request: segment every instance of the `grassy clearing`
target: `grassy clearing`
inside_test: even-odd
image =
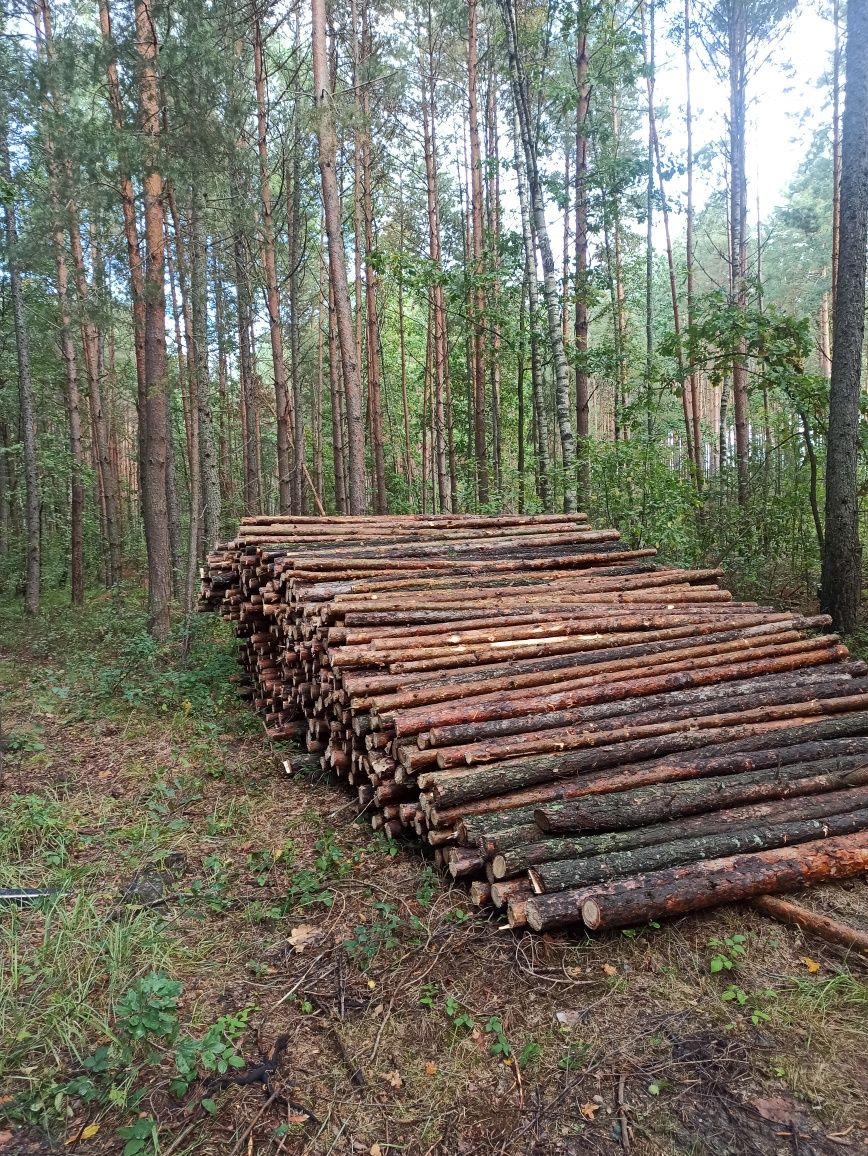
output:
[[[0,777],[0,887],[42,887],[57,891],[33,906],[0,908],[0,1153],[49,1150],[155,1156],[258,1153],[561,1154],[626,1151],[643,1156],[694,1154],[863,1151],[868,1137],[868,988],[864,966],[746,911],[732,910],[594,940],[583,936],[517,937],[470,911],[462,890],[448,890],[419,853],[372,836],[339,791],[322,782],[287,782],[255,719],[231,697],[234,645],[221,623],[198,618],[185,660],[177,645],[156,649],[146,634],[140,605],[132,594],[75,616],[59,605],[34,624],[0,619],[4,760]],[[821,902],[855,920],[866,919],[868,886],[859,882],[825,891]]]

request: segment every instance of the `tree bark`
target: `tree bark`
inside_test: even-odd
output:
[[[840,239],[835,303],[826,472],[826,511],[821,603],[844,634],[856,628],[861,595],[861,549],[858,521],[859,508],[857,475],[861,368],[865,310],[866,242],[868,235],[868,4],[855,0],[847,5],[847,47],[845,73],[846,92],[842,131]]]
[[[808,819],[796,817],[788,821],[676,840],[647,847],[597,855],[590,858],[543,864],[531,869],[531,878],[537,892],[547,893],[591,886],[619,878],[750,852],[755,852],[850,834],[868,829],[868,809],[864,808],[843,813]]]
[[[814,883],[855,877],[868,869],[868,832],[864,832],[751,854],[740,855],[667,869],[597,887],[532,898],[527,901],[528,923],[536,930],[546,930],[582,921],[593,931],[644,923],[659,917],[677,915],[725,903],[745,901],[758,895],[796,890]]]
[[[863,786],[868,780],[868,772],[857,756],[771,767],[697,780],[673,781],[541,807],[534,815],[539,828],[548,833],[592,832],[641,828],[653,824],[671,824],[684,818],[710,812],[718,813],[730,807],[843,790]]]

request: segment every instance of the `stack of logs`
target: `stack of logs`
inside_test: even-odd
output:
[[[543,930],[582,922],[590,928],[616,927],[864,872],[868,864],[868,666],[850,658],[827,620],[734,600],[715,569],[681,570],[658,564],[652,549],[626,549],[615,530],[595,530],[578,514],[561,516],[316,518],[245,518],[236,540],[217,547],[204,570],[200,609],[221,611],[243,638],[247,691],[273,739],[297,738],[355,793],[374,826],[392,837],[411,831],[432,846],[438,864],[469,884],[473,902],[506,909],[511,926]]]

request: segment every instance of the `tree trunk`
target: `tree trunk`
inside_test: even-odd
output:
[[[370,96],[372,45],[369,5],[365,2],[362,13],[360,75],[358,82],[360,86],[362,125],[361,132],[362,195],[365,253],[365,289],[367,366],[372,452],[373,450],[375,514],[388,513],[382,412],[380,342],[377,300],[377,279],[373,261],[374,244],[373,187],[371,149],[371,105]]]
[[[332,438],[335,499],[338,514],[345,514],[349,513],[345,469],[346,461],[344,452],[345,418],[338,346],[333,285],[329,277],[328,290],[328,353],[332,416]]]
[[[740,310],[747,310],[747,190],[745,149],[746,115],[747,30],[745,0],[732,0],[728,15],[728,59],[730,92],[729,109],[730,199],[731,258],[733,299]],[[739,504],[745,505],[750,495],[750,444],[748,407],[746,342],[743,338],[737,345],[732,366],[732,388]]]
[[[841,191],[841,176],[842,162],[840,106],[841,90],[841,69],[840,0],[833,0],[834,43],[832,69],[832,156],[833,166],[832,195],[831,312],[834,318],[838,278],[840,247]]]
[[[289,408],[284,357],[280,299],[277,275],[267,136],[268,124],[265,66],[260,18],[256,14],[253,19],[253,47],[257,119],[257,148],[259,161],[260,193],[262,212],[262,252],[265,277],[265,294],[269,317],[269,329],[273,368],[277,433],[277,459],[280,513],[289,513],[292,507],[292,476],[289,457]]]
[[[425,161],[429,254],[434,273],[430,291],[433,326],[434,382],[434,424],[437,486],[441,513],[452,512],[455,500],[448,465],[448,435],[445,402],[448,349],[445,306],[442,281],[442,264],[435,122],[434,118],[435,92],[433,33],[431,22],[431,5],[429,1],[427,8],[427,48],[425,60],[421,59],[422,38],[420,33],[420,70],[422,74],[422,106],[423,148]],[[402,396],[406,406],[406,375],[402,325]],[[399,306],[403,320],[403,278],[399,272]]]
[[[365,465],[361,383],[355,348],[343,241],[340,200],[335,169],[337,148],[326,52],[326,0],[311,0],[314,103],[316,114],[323,201],[328,241],[330,279],[333,287],[337,329],[343,373],[343,388],[347,412],[348,440],[347,482],[349,514],[363,514],[365,506]]]
[[[66,204],[75,289],[78,302],[85,365],[88,381],[95,455],[103,504],[108,552],[107,580],[110,586],[119,581],[121,572],[122,532],[120,521],[120,505],[118,481],[111,459],[109,424],[102,397],[100,340],[98,331],[90,316],[90,305],[78,210],[74,192],[72,157],[64,156],[63,161],[65,183],[63,198]],[[53,26],[51,12],[47,0],[41,0],[35,16],[37,37],[42,37],[44,54],[49,63],[54,61]],[[55,114],[62,118],[64,109],[57,91],[51,95]]]
[[[503,493],[503,455],[501,409],[501,336],[499,318],[501,286],[500,281],[500,172],[496,83],[497,79],[494,58],[490,56],[487,86],[486,113],[486,153],[485,157],[486,189],[486,223],[488,238],[488,269],[491,279],[491,291],[490,295],[491,317],[489,325],[492,443],[492,454],[495,489],[501,501]],[[565,286],[563,297],[566,311],[567,294]],[[566,248],[568,231],[564,230],[564,243]]]
[[[471,321],[474,441],[476,463],[477,499],[479,506],[485,506],[489,499],[489,484],[487,454],[485,380],[485,339],[486,307],[484,285],[484,244],[482,168],[478,116],[478,0],[467,0],[468,26],[468,123],[471,177],[470,202],[472,263],[469,271],[472,280],[471,303]]]
[[[520,155],[520,131],[516,122],[514,136],[515,162],[525,255],[525,278],[528,290],[528,327],[530,338],[531,383],[534,414],[536,459],[538,468],[540,498],[544,513],[550,513],[553,509],[553,500],[551,478],[551,463],[548,450],[549,442],[539,344],[539,309],[535,246],[528,202],[526,181]]]
[[[864,330],[866,267],[866,237],[868,233],[868,4],[851,0],[847,8],[846,90],[841,149],[840,238],[834,320],[826,475],[826,518],[821,601],[838,629],[846,634],[856,627],[861,595],[861,545],[859,540],[857,475],[861,365]]]
[[[693,116],[692,112],[690,0],[684,0],[684,45],[686,98],[685,111],[686,155],[686,228],[685,246],[687,323],[691,326],[694,319],[694,234],[695,224],[693,182],[694,154],[693,149]],[[689,382],[690,409],[693,432],[694,463],[696,472],[697,484],[702,485],[703,471],[698,374],[690,373]]]
[[[208,326],[207,267],[204,213],[204,199],[198,184],[194,183],[192,190],[190,225],[190,278],[192,335],[195,358],[196,392],[198,415],[204,544],[206,552],[213,549],[220,536],[221,504],[219,465],[210,395]]]
[[[233,503],[234,496],[232,428],[228,395],[228,362],[226,344],[224,287],[221,266],[217,253],[217,241],[212,236],[212,278],[214,289],[215,326],[218,366],[219,442],[219,478],[221,502]]]
[[[139,90],[142,134],[145,148],[145,168],[143,183],[146,253],[144,283],[144,353],[146,394],[145,417],[146,426],[145,497],[144,510],[147,529],[150,627],[156,639],[164,640],[169,632],[171,589],[166,474],[168,422],[165,320],[163,179],[159,167],[160,133],[160,97],[156,66],[158,50],[151,0],[135,0],[136,48],[139,59]]]
[[[249,515],[261,512],[261,486],[256,419],[256,408],[253,361],[250,343],[250,305],[249,268],[246,239],[240,230],[234,239],[234,251],[236,282],[236,305],[238,337],[242,427],[244,494],[244,514]]]
[[[23,444],[25,491],[26,574],[25,583],[25,611],[29,616],[39,612],[41,575],[40,511],[40,487],[37,454],[37,433],[26,312],[17,249],[18,240],[8,142],[8,126],[4,115],[0,123],[0,172],[10,192],[4,194],[4,209],[8,268],[17,356],[20,417]]]
[[[303,245],[302,230],[304,220],[301,210],[301,145],[300,118],[295,110],[291,171],[286,165],[288,194],[288,234],[290,330],[290,366],[292,409],[293,484],[292,489],[293,508],[300,514],[304,513],[304,481],[305,457],[304,413],[301,368],[301,306],[300,299]],[[320,474],[322,445],[321,426],[317,426]],[[321,423],[321,398],[318,419]],[[317,493],[321,496],[321,480]]]
[[[512,0],[499,0],[505,21],[514,95],[524,156],[531,205],[543,267],[544,294],[546,299],[549,336],[554,366],[556,411],[562,452],[564,483],[564,512],[576,511],[575,468],[575,446],[570,413],[569,378],[562,331],[556,272],[548,230],[536,156],[536,144],[532,129],[527,83],[518,50],[518,36]]]
[[[146,441],[147,393],[145,366],[144,334],[145,328],[144,270],[139,238],[134,191],[130,174],[125,163],[118,165],[118,178],[128,262],[133,319],[133,333],[137,380],[137,413],[139,503],[144,516],[146,473],[144,468],[147,456]],[[102,41],[106,56],[107,88],[113,128],[116,133],[121,134],[126,128],[108,0],[99,0],[99,16]],[[145,517],[144,526],[147,543],[148,521]]]
[[[83,480],[84,462],[76,349],[72,334],[72,323],[69,305],[69,275],[66,261],[65,236],[59,191],[61,183],[53,139],[46,125],[42,135],[47,162],[49,199],[52,215],[52,228],[60,322],[59,346],[65,375],[70,457],[70,573],[71,601],[76,607],[84,604],[83,520],[85,500],[85,489]],[[39,9],[34,9],[34,17],[38,44],[42,35]],[[50,92],[43,91],[43,108],[51,108]]]
[[[587,137],[591,90],[589,78],[588,35],[589,14],[587,0],[579,0],[576,69],[578,96],[576,116],[575,205],[575,300],[574,337],[576,361],[576,423],[578,470],[578,501],[585,510],[590,502],[589,381],[586,362],[589,323],[588,316],[588,144]]]

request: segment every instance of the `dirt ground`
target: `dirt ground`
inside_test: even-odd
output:
[[[636,1156],[868,1153],[868,965],[740,907],[606,936],[513,934],[496,917],[474,913],[460,887],[448,888],[419,849],[375,837],[342,791],[329,783],[287,778],[282,757],[231,694],[232,642],[219,623],[199,622],[188,660],[149,648],[135,612],[29,627],[0,622],[2,713],[0,785],[0,887],[56,889],[41,900],[0,904],[0,1155],[48,1152],[247,1156],[284,1153],[387,1156],[630,1153]],[[868,928],[868,882],[861,880],[812,893],[808,901]]]

